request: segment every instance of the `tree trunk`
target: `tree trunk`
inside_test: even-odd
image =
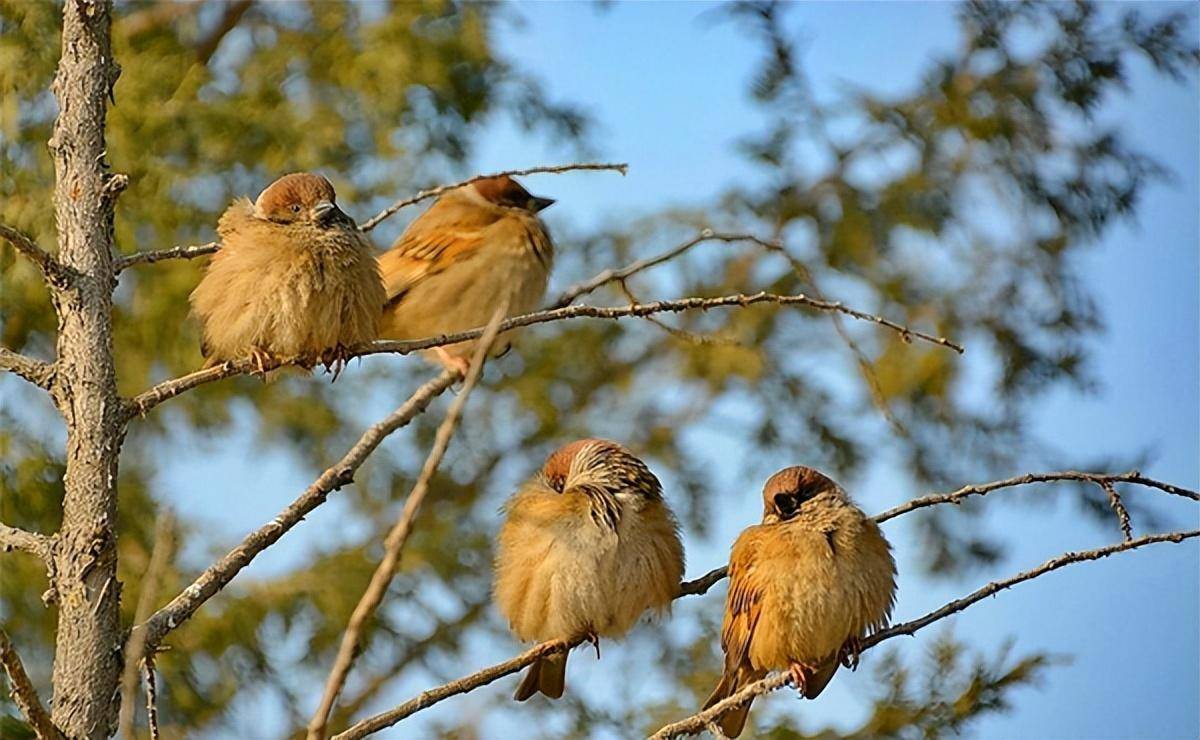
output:
[[[52,720],[70,738],[103,738],[115,732],[118,706],[118,683],[121,671],[120,585],[117,581],[116,536],[118,455],[124,434],[112,352],[111,310],[114,287],[112,237],[113,201],[127,180],[106,173],[104,132],[107,101],[119,73],[110,51],[111,3],[107,0],[67,0],[64,9],[61,58],[53,88],[60,108],[50,145],[56,170],[55,208],[60,259],[69,276],[52,290],[60,325],[57,344],[58,368],[53,395],[67,425],[65,492],[62,526],[56,552],[56,584],[59,614],[53,672]]]

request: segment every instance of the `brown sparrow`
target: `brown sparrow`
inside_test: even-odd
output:
[[[554,254],[551,236],[537,214],[555,201],[532,195],[511,177],[503,176],[482,179],[442,195],[426,212],[412,222],[390,249],[378,258],[388,298],[380,331],[383,338],[400,340],[425,338],[483,327],[498,308],[508,302],[507,317],[527,313],[538,308],[544,295]],[[464,371],[473,350],[473,341],[433,349],[435,356],[448,368]]]
[[[265,360],[293,361],[310,368],[318,361],[341,364],[347,347],[377,338],[380,310],[385,300],[383,285],[368,240],[359,232],[353,220],[337,207],[333,186],[324,176],[308,173],[292,173],[275,180],[252,204],[246,197],[234,201],[219,219],[218,230],[222,244],[190,298],[193,313],[203,326],[202,352],[208,366],[252,356],[261,366]]]
[[[660,482],[647,466],[621,445],[607,440],[585,439],[564,446],[552,454],[541,469],[505,505],[506,518],[499,534],[495,565],[494,600],[517,638],[524,641],[568,640],[585,636],[598,646],[599,637],[619,637],[628,631],[647,610],[666,611],[677,594],[684,567],[684,554],[675,517],[663,499]],[[561,653],[543,658],[531,665],[514,696],[524,702],[539,691],[552,699],[563,694],[567,654]]]
[[[831,679],[840,662],[856,663],[860,639],[886,625],[894,603],[896,571],[889,545],[874,521],[859,510],[836,483],[812,468],[796,466],[780,470],[764,486],[764,513],[762,523],[745,529],[733,545],[729,567],[729,586],[721,638],[725,661],[723,677],[705,705],[705,709],[776,669],[791,671],[795,686],[807,699],[815,698]],[[725,713],[719,723],[726,736],[736,737],[742,732],[750,706],[750,702]]]

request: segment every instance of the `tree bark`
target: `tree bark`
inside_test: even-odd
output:
[[[57,381],[53,395],[67,427],[65,493],[61,531],[55,553],[58,623],[53,674],[52,721],[70,738],[103,738],[116,730],[121,664],[120,585],[117,581],[116,529],[118,456],[124,433],[112,353],[111,311],[114,286],[112,232],[114,200],[128,180],[106,172],[105,120],[107,103],[120,70],[112,59],[110,42],[111,4],[110,0],[66,0],[64,8],[61,57],[53,88],[60,109],[50,144],[56,169],[55,209],[60,260],[69,278],[51,289],[59,320]]]

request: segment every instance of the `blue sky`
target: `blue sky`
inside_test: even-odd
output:
[[[733,142],[760,122],[744,91],[759,49],[731,25],[713,22],[711,3],[622,3],[600,10],[588,3],[517,4],[523,23],[503,33],[503,47],[560,99],[583,102],[599,123],[594,147],[601,158],[631,163],[628,177],[599,173],[530,177],[529,189],[560,199],[547,218],[563,232],[660,210],[666,205],[703,203],[735,181],[751,182],[755,174],[737,154]],[[1052,469],[1108,454],[1151,451],[1147,474],[1194,488],[1200,485],[1200,290],[1200,104],[1194,76],[1182,85],[1155,77],[1140,63],[1132,68],[1131,94],[1106,101],[1099,119],[1120,124],[1134,144],[1172,167],[1176,178],[1147,188],[1136,224],[1115,228],[1081,262],[1087,285],[1099,299],[1107,328],[1092,344],[1101,388],[1093,395],[1059,391],[1031,410],[1034,427],[1047,448],[1011,472]],[[983,649],[1014,639],[1017,652],[1044,650],[1072,657],[1071,664],[1053,669],[1043,687],[1014,694],[1015,711],[983,721],[971,734],[981,737],[1196,737],[1200,723],[1200,546],[1164,545],[1059,572],[972,607],[953,621],[956,635]],[[845,83],[898,93],[913,81],[931,53],[953,49],[956,40],[955,7],[942,3],[812,3],[796,8],[790,19],[806,40],[804,62],[820,97],[835,97]],[[1113,543],[1118,535],[1079,517],[1066,489],[1043,488],[1046,506],[993,506],[986,514],[1012,547],[1010,559],[997,568],[950,583],[924,581],[914,575],[915,543],[902,526],[888,528],[904,572],[896,618],[909,619],[993,579],[1030,567],[1059,552]],[[246,462],[247,442],[234,438],[214,456],[164,472],[163,482],[179,509],[212,523],[210,546],[229,546],[252,526],[270,518],[308,482],[289,460],[274,455]],[[861,716],[872,657],[857,675],[842,673],[819,701],[802,703],[782,694],[760,702],[755,713],[796,712],[809,728],[830,724],[850,728]],[[499,122],[484,134],[472,169],[482,172],[569,160],[570,154]],[[730,541],[759,515],[757,486],[728,481],[731,490],[710,542],[689,542],[689,574],[697,575],[723,562]],[[883,460],[855,493],[866,508],[874,512],[915,495],[904,471]],[[260,575],[297,563],[317,532],[302,526],[247,572]],[[512,654],[518,646],[491,642],[470,653],[478,665],[461,665],[462,674]],[[570,681],[579,686],[610,678],[592,658],[574,658]],[[1197,509],[1180,504],[1160,507],[1170,527],[1196,527]],[[378,709],[429,686],[431,677],[404,676]],[[443,717],[470,716],[472,697],[445,702],[437,711]],[[687,608],[720,610],[724,587]],[[935,631],[905,642],[906,655],[920,655]],[[513,711],[495,729],[520,729],[521,715]],[[382,244],[402,226],[393,222],[379,231]],[[482,691],[508,693],[511,679]],[[583,275],[555,275],[560,286]],[[215,480],[239,482],[213,491]],[[328,520],[335,505],[313,515]]]
[[[1200,482],[1200,150],[1200,103],[1194,75],[1183,85],[1160,78],[1140,62],[1131,66],[1130,94],[1106,100],[1097,119],[1121,126],[1133,144],[1172,168],[1174,179],[1147,188],[1136,223],[1116,227],[1080,261],[1085,282],[1099,300],[1107,329],[1092,343],[1100,390],[1092,395],[1058,391],[1032,409],[1033,428],[1047,447],[1011,473],[1061,468],[1083,460],[1147,450],[1152,461],[1143,472],[1195,488]],[[597,147],[605,157],[632,163],[627,179],[596,176],[532,179],[537,187],[561,198],[554,217],[585,224],[627,217],[672,203],[694,204],[753,174],[734,150],[733,141],[758,123],[744,91],[758,51],[728,24],[709,22],[714,5],[693,3],[617,4],[600,13],[585,4],[520,5],[526,25],[507,37],[507,48],[546,80],[551,93],[588,102],[601,124]],[[1014,712],[987,719],[971,733],[980,737],[1195,737],[1200,727],[1200,549],[1194,541],[1125,555],[1060,571],[973,607],[953,621],[955,634],[982,648],[1014,639],[1016,652],[1042,650],[1070,656],[1071,664],[1053,669],[1044,687],[1016,692]],[[795,8],[790,18],[805,41],[804,63],[819,98],[834,97],[847,83],[889,93],[907,89],[932,53],[952,50],[957,40],[954,5],[943,3],[806,3]],[[1035,495],[1058,501],[1042,507],[994,505],[987,514],[1011,545],[1011,558],[1000,567],[948,584],[902,578],[897,617],[911,618],[995,578],[1032,566],[1064,550],[1101,546],[1118,536],[1079,518],[1066,489],[1040,488]],[[860,694],[869,687],[867,676],[842,674],[818,701],[803,704],[778,696],[757,708],[800,713],[809,728],[827,723],[850,728],[861,714]],[[517,162],[555,161],[555,152],[503,129],[485,137],[478,169],[502,169]],[[884,463],[857,494],[867,508],[881,509],[912,494],[904,473]],[[756,489],[749,487],[714,532],[714,543],[727,543],[757,515]],[[1169,525],[1194,529],[1200,516],[1192,505],[1168,502],[1160,508]],[[696,575],[722,560],[721,545],[689,549],[690,570]],[[902,527],[888,530],[898,549],[901,566],[916,559]],[[904,647],[915,656],[933,637],[928,631]],[[1148,13],[1169,8],[1140,6]]]

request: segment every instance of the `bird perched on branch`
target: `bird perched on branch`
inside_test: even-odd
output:
[[[840,663],[856,668],[860,639],[886,625],[894,603],[896,573],[889,545],[876,524],[851,502],[845,491],[832,480],[810,467],[786,467],[768,479],[763,491],[764,511],[762,523],[745,529],[733,545],[729,567],[729,583],[721,640],[726,660],[722,678],[705,705],[706,709],[774,670],[790,670],[795,687],[805,698],[814,699],[831,679]],[[750,706],[749,702],[724,714],[719,723],[726,736],[737,737],[743,729]]]
[[[532,195],[510,176],[483,178],[445,194],[409,226],[388,251],[378,258],[387,294],[380,336],[391,340],[419,339],[473,329],[485,325],[497,307],[508,301],[508,317],[537,310],[544,295],[554,255],[553,242],[538,213],[556,201]],[[474,345],[473,341],[433,349],[433,354],[447,367],[465,372]]]
[[[506,503],[506,519],[499,534],[495,567],[494,600],[516,636],[524,641],[570,640],[586,636],[599,649],[599,638],[623,636],[647,610],[666,611],[678,592],[685,560],[675,517],[664,501],[659,481],[646,465],[620,444],[605,440],[585,439],[565,445],[550,456],[540,471]],[[565,682],[566,652],[546,656],[531,665],[513,698],[523,702],[539,692],[551,698],[561,698]]]
[[[275,180],[252,204],[246,197],[232,202],[217,224],[222,245],[209,264],[205,276],[190,297],[192,310],[203,326],[202,352],[209,366],[248,357],[256,360],[261,371],[266,361],[294,362],[310,368],[318,361],[341,368],[348,347],[376,339],[385,293],[369,242],[351,219],[337,207],[333,186],[326,177],[310,173],[292,173]]]

